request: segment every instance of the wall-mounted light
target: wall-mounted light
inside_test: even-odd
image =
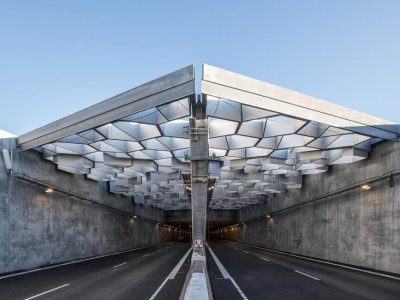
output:
[[[266,216],[267,218],[271,218],[271,217],[268,213]]]
[[[137,217],[135,214],[133,217],[132,215],[132,219],[136,219]]]
[[[394,187],[395,183],[394,179],[394,175],[392,173],[389,178],[389,185],[390,187]]]
[[[368,190],[371,189],[371,185],[367,184],[364,184],[360,187],[364,190]]]
[[[45,190],[45,194],[46,193],[50,194],[54,192],[54,191],[51,187],[47,187]]]

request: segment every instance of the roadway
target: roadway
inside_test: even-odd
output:
[[[280,299],[338,299],[342,300],[369,299],[400,299],[400,280],[393,279],[322,263],[289,256],[232,242],[215,242],[210,244],[211,248],[226,270],[246,297],[251,300]],[[218,293],[216,283],[221,285],[221,273],[214,261],[209,266],[210,279],[211,285],[214,289],[215,300],[224,299],[224,293]],[[243,299],[237,291],[231,299]],[[233,284],[229,286],[234,289]]]
[[[160,286],[189,249],[189,243],[180,242],[176,243],[169,242],[156,246],[110,256],[53,268],[8,278],[0,279],[0,299],[4,300],[13,299],[85,299],[89,300],[93,299],[149,299]],[[187,261],[177,271],[177,280],[168,280],[155,299],[160,299],[160,295],[165,295],[169,298],[174,298],[180,293],[186,273]]]

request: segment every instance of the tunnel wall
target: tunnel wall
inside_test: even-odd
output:
[[[212,209],[207,212],[207,222],[210,224],[233,223],[237,222],[237,209],[227,210],[220,210]],[[191,210],[190,209],[186,210],[167,210],[165,213],[166,223],[171,224],[191,224],[192,214]]]
[[[157,209],[135,205],[130,198],[108,193],[107,184],[89,180],[82,175],[74,175],[56,170],[54,163],[43,160],[37,151],[26,151],[21,153],[14,153],[13,166],[15,175],[11,176],[6,173],[3,157],[0,153],[0,274],[100,255],[156,244],[174,238],[173,230],[156,224],[163,221],[163,212]],[[0,140],[0,149],[13,144],[13,140]],[[44,192],[46,185],[42,185],[43,181],[54,188],[54,192],[50,194]],[[132,218],[133,213],[142,217]],[[69,194],[64,191],[69,191],[74,194]]]
[[[246,223],[234,229],[225,230],[225,238],[236,240],[245,243],[326,260],[387,272],[400,273],[400,176],[394,176],[395,183],[394,187],[389,187],[389,178],[379,179],[380,175],[400,171],[400,143],[384,142],[373,147],[369,159],[346,165],[332,166],[327,173],[316,175],[303,176],[303,188],[299,190],[289,190],[285,193],[273,196],[261,205],[248,207],[239,211],[239,222]],[[320,195],[330,193],[355,184],[356,188],[330,196],[314,202],[273,214],[273,212]],[[374,178],[378,181],[371,183],[371,190],[362,190],[357,183]],[[272,213],[270,219],[265,217],[267,213]]]

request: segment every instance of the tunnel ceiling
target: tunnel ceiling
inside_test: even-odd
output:
[[[385,140],[398,141],[399,128],[395,124],[317,99],[217,68],[205,65],[202,72],[201,91],[206,102],[206,114],[209,126],[209,175],[215,182],[210,207],[214,209],[234,209],[257,203],[267,195],[302,188],[302,176],[327,172],[330,165],[351,163],[367,158],[372,144]],[[142,203],[168,210],[191,209],[191,203],[187,192],[190,187],[183,180],[184,174],[190,174],[190,158],[189,119],[192,114],[191,103],[195,98],[194,67],[189,66],[126,92],[19,137],[18,141],[22,150],[33,148],[43,153],[44,158],[54,163],[60,171],[84,175],[89,179],[109,182],[110,192],[134,197],[136,203]]]

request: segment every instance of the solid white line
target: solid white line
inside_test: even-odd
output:
[[[210,253],[218,267],[220,271],[224,278],[229,279],[230,279],[232,283],[242,298],[244,300],[248,300],[247,296],[244,293],[240,288],[233,278],[230,275],[219,260],[208,244],[207,243],[208,250],[209,248]]]
[[[102,255],[89,258],[76,260],[69,262],[59,264],[51,266],[38,268],[30,270],[12,274],[6,275],[0,277],[0,281],[2,279],[23,275],[26,274],[40,271],[55,268],[64,266],[78,263],[92,260],[106,257],[134,251],[153,247],[164,244],[169,242],[165,242],[157,244],[126,250],[117,252],[109,254]]]
[[[112,267],[112,268],[116,268],[123,265],[127,264],[127,262],[126,262],[119,264]]]
[[[144,257],[149,256],[151,254],[146,254],[141,257]]]
[[[315,277],[299,271],[295,270],[294,269],[295,272],[311,278],[315,280],[320,280],[320,279]]]
[[[270,260],[262,257],[258,257],[261,259],[266,261],[270,261]]]
[[[171,272],[157,289],[149,299],[150,300],[154,300],[158,294],[167,282],[168,280],[173,279],[174,279],[179,270],[183,264],[187,257],[190,253],[192,250],[192,246],[185,254],[174,268]]]
[[[33,298],[35,298],[43,295],[54,291],[67,286],[70,284],[65,284],[61,286],[60,286],[44,292],[30,297],[29,298],[25,298],[25,300],[35,299]]]

